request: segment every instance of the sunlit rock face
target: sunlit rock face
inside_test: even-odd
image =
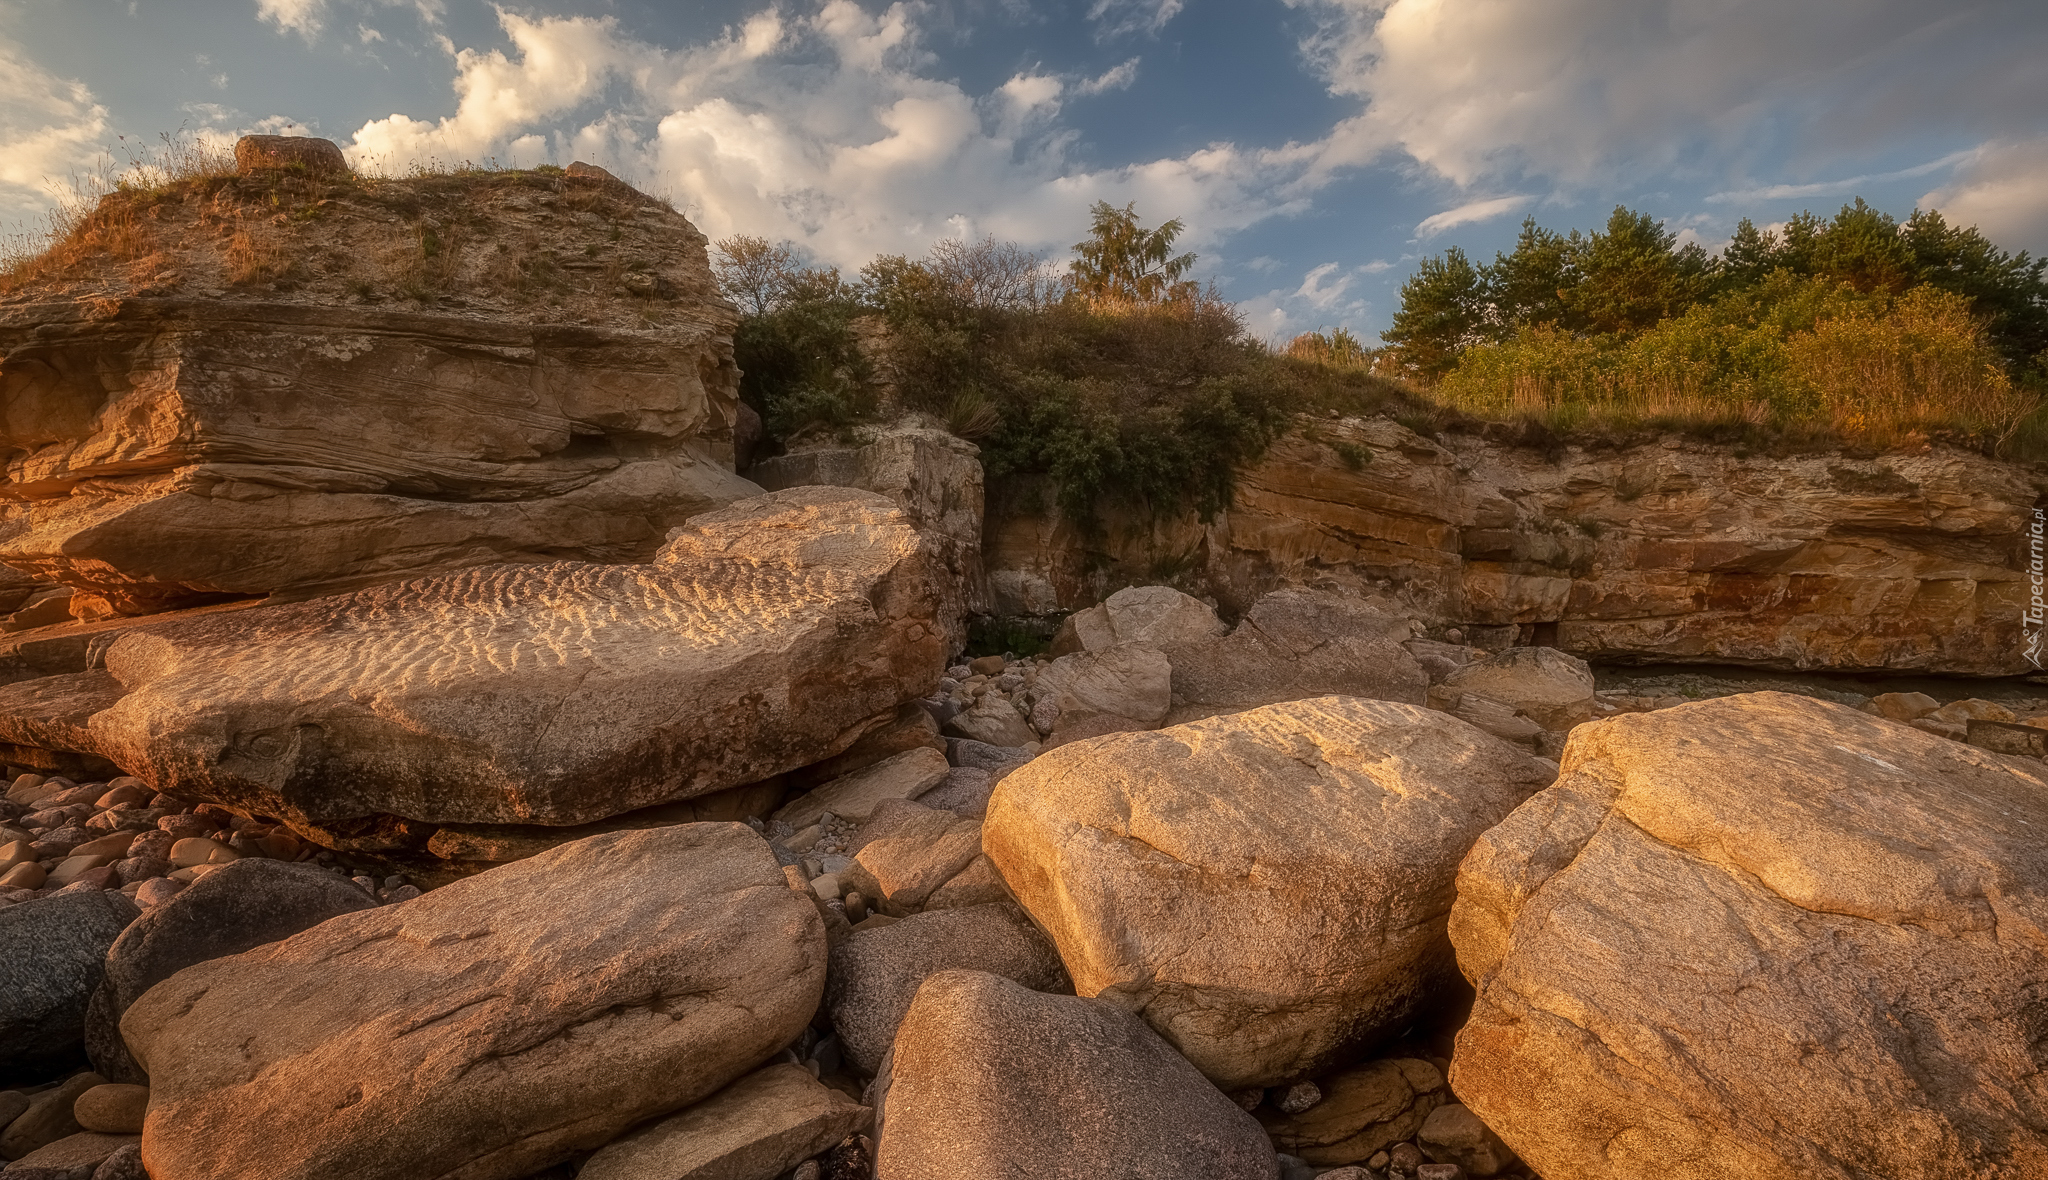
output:
[[[1458,1038],[1450,1079],[1458,1097],[1541,1175],[1603,1180],[1778,1180],[1888,1176],[2034,1177],[2048,1173],[2048,1100],[2041,1081],[2048,1007],[2048,943],[2041,934],[2048,869],[2039,834],[2048,827],[2048,776],[2039,759],[1998,755],[1825,701],[1757,692],[1594,722],[1572,730],[1560,778],[1483,835],[1460,867],[1449,935],[1478,999]]]
[[[1032,614],[1083,605],[1166,559],[1195,563],[1182,579],[1239,612],[1279,586],[1329,586],[1365,594],[1398,593],[1421,620],[1465,628],[1484,645],[1551,644],[1592,660],[1736,663],[1790,669],[1832,668],[2004,675],[2030,670],[2021,623],[2028,596],[2028,527],[2048,484],[2032,469],[1944,446],[1880,455],[1765,455],[1675,439],[1600,450],[1572,447],[1549,451],[1462,434],[1426,439],[1389,420],[1328,421],[1283,439],[1240,477],[1235,505],[1211,524],[1108,519],[1100,536],[1087,537],[1044,512],[991,511],[986,561],[999,612]]]
[[[702,236],[678,213],[622,185],[514,175],[382,183],[270,173],[200,182],[151,197],[117,193],[100,212],[133,227],[155,253],[136,262],[91,252],[11,290],[0,304],[0,562],[92,597],[97,610],[136,615],[214,597],[343,588],[499,561],[646,561],[683,519],[758,491],[732,473],[738,374],[729,343],[738,315],[714,290]]]
[[[130,627],[104,646],[102,665],[0,686],[0,739],[91,752],[184,799],[217,801],[280,818],[325,842],[423,842],[437,823],[576,824],[763,779],[838,754],[872,724],[935,686],[948,653],[937,619],[936,557],[899,508],[871,492],[805,487],[757,497],[691,520],[648,565],[495,565],[295,603],[212,613]]]

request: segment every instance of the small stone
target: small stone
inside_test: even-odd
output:
[[[112,865],[112,858],[101,855],[74,855],[64,859],[48,876],[47,886],[53,888],[64,888],[77,882],[89,872]]]
[[[791,1175],[791,1180],[820,1180],[822,1173],[822,1168],[819,1162],[815,1159],[804,1161],[795,1168]]]
[[[394,904],[420,897],[423,892],[416,886],[407,884],[387,891],[384,898],[385,904]]]
[[[19,864],[35,862],[36,858],[30,841],[17,839],[0,846],[0,872]]]
[[[367,893],[374,895],[377,891],[377,885],[374,879],[363,875],[351,876],[351,882]]]
[[[409,883],[404,875],[391,875],[384,879],[381,887],[386,890],[396,889]]]
[[[88,843],[94,835],[81,826],[68,824],[62,828],[46,832],[31,844],[39,859],[61,858],[69,856],[79,846]]]
[[[1512,1150],[1468,1108],[1460,1104],[1448,1104],[1438,1108],[1425,1120],[1417,1137],[1418,1145],[1434,1162],[1459,1165],[1473,1176],[1483,1178],[1495,1176],[1513,1165],[1516,1157]]]
[[[0,888],[21,889],[37,889],[42,887],[47,875],[44,869],[34,861],[27,861],[15,865],[0,876]]]
[[[123,1146],[108,1156],[92,1174],[91,1180],[151,1180],[141,1160],[139,1143]]]
[[[974,674],[970,666],[966,664],[960,664],[947,668],[945,677],[956,682],[963,682]],[[35,776],[24,776],[24,778],[30,778]]]
[[[1322,1100],[1322,1091],[1313,1081],[1301,1081],[1280,1089],[1274,1103],[1277,1108],[1290,1115],[1303,1113]]]
[[[180,814],[161,817],[157,823],[158,828],[169,835],[174,841],[188,838],[208,836],[219,829],[219,825],[196,814]]]
[[[1435,1163],[1427,1163],[1419,1166],[1416,1171],[1416,1180],[1466,1180],[1466,1174],[1463,1168],[1455,1164]]]
[[[232,849],[214,840],[201,837],[189,837],[174,842],[169,860],[180,869],[206,865],[231,863],[241,858]]]
[[[115,787],[103,794],[95,801],[95,805],[103,809],[109,809],[125,804],[145,804],[152,798],[153,792],[138,784]]]
[[[1315,1180],[1377,1180],[1374,1176],[1364,1168],[1354,1165],[1321,1172]]]
[[[1404,1142],[1394,1146],[1391,1151],[1390,1168],[1405,1173],[1412,1173],[1426,1160],[1422,1152],[1414,1143]]]
[[[170,851],[175,841],[169,834],[160,830],[139,832],[128,846],[126,855],[131,858],[155,858],[168,860]]]
[[[104,1084],[84,1091],[74,1103],[73,1118],[87,1131],[120,1134],[141,1134],[149,1099],[149,1087],[141,1085]]]
[[[137,838],[134,832],[116,832],[89,841],[72,849],[70,855],[104,855],[111,859],[119,859],[129,854],[129,850]]]
[[[972,674],[984,676],[994,676],[1003,672],[1005,665],[1005,661],[1001,655],[989,655],[972,660],[968,665]]]
[[[1387,1151],[1382,1150],[1372,1155],[1367,1161],[1366,1167],[1374,1171],[1384,1171],[1389,1165],[1391,1158]]]
[[[158,878],[141,882],[140,886],[133,896],[138,905],[148,909],[161,904],[173,898],[186,887],[185,883],[165,878]]]
[[[841,888],[840,878],[835,873],[822,873],[810,882],[811,888],[821,900],[830,901],[839,899]]]
[[[0,1156],[16,1160],[40,1148],[76,1133],[82,1129],[73,1117],[72,1107],[78,1097],[89,1089],[106,1083],[97,1073],[81,1072],[64,1081],[60,1086],[32,1096],[30,1107],[0,1131]]]
[[[847,893],[844,899],[848,920],[856,925],[865,919],[868,913],[868,907],[867,900],[860,891],[855,890]]]
[[[1315,1180],[1318,1171],[1301,1158],[1285,1153],[1276,1153],[1280,1180]]]
[[[115,862],[116,878],[120,885],[125,887],[168,875],[173,866],[163,857],[131,857]]]

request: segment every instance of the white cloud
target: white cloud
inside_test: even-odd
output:
[[[1425,219],[1416,226],[1415,233],[1420,238],[1429,238],[1458,226],[1485,221],[1521,209],[1536,198],[1528,195],[1510,195],[1501,197],[1479,200],[1437,213]]]
[[[108,132],[108,111],[82,81],[60,78],[30,59],[23,46],[0,37],[0,216],[19,218],[31,216],[48,207],[52,198],[69,192],[72,178],[107,161],[104,145]]]
[[[1951,223],[1978,226],[1991,240],[2008,249],[2026,249],[2038,255],[2048,254],[2048,137],[1988,144],[1971,155],[1948,184],[1922,197],[1921,206],[1939,209]]]
[[[1351,275],[1338,275],[1339,263],[1326,261],[1306,273],[1302,283],[1294,294],[1315,308],[1325,309],[1335,304],[1352,282]],[[1333,275],[1337,277],[1334,282],[1328,282]]]
[[[1712,182],[1767,172],[1792,172],[1794,182],[1839,162],[1869,158],[1912,134],[2033,135],[2048,98],[2048,72],[2038,68],[2048,6],[2021,0],[1801,0],[1560,0],[1542,5],[1505,0],[1289,0],[1324,17],[1310,49],[1334,92],[1356,96],[1366,104],[1322,145],[1325,169],[1363,163],[1395,150],[1462,188],[1520,176],[1542,176],[1568,189],[1615,188],[1653,177]]]
[[[454,51],[456,107],[452,115],[428,121],[400,113],[364,124],[349,151],[359,161],[396,170],[418,158],[515,160],[522,164],[585,158],[670,198],[714,239],[740,232],[795,239],[829,262],[855,268],[879,253],[922,252],[939,236],[989,234],[1060,251],[1081,235],[1093,200],[1136,201],[1147,220],[1186,219],[1188,247],[1203,250],[1219,235],[1304,203],[1298,194],[1275,195],[1302,170],[1298,154],[1216,144],[1183,156],[1094,171],[1079,169],[1069,155],[1076,135],[1059,121],[1061,98],[1080,85],[1031,69],[980,95],[934,76],[936,62],[919,44],[918,9],[903,3],[872,13],[847,0],[830,0],[808,17],[770,10],[707,42],[680,48],[656,47],[628,36],[610,18],[500,16],[510,49]]]
[[[1094,0],[1087,17],[1098,25],[1098,39],[1108,39],[1140,32],[1155,35],[1184,8],[1184,0]]]
[[[325,19],[326,0],[257,0],[257,12],[259,19],[270,21],[277,25],[280,31],[295,31],[309,38],[319,31]]]
[[[1707,202],[1718,204],[1747,204],[1767,200],[1796,199],[1820,196],[1849,195],[1868,185],[1918,177],[1949,169],[1977,157],[1978,151],[1973,149],[1949,154],[1935,160],[1890,172],[1853,176],[1838,180],[1799,184],[1780,184],[1711,193],[1703,199]]]
[[[1134,83],[1137,75],[1140,58],[1135,56],[1106,71],[1098,77],[1080,82],[1074,88],[1077,93],[1087,96],[1098,95],[1109,91],[1126,89]]]
[[[280,33],[295,32],[310,40],[320,32],[327,20],[331,0],[256,0],[257,18],[276,24]],[[423,23],[431,26],[439,23],[445,13],[445,0],[373,0],[378,7],[409,7],[415,11]],[[365,26],[359,26],[359,37],[365,42],[382,39],[382,34]],[[355,0],[353,7],[365,10],[372,6],[368,0]]]

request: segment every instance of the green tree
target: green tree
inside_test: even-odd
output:
[[[1951,227],[1938,211],[1915,211],[1902,228],[1901,238],[1913,256],[1919,280],[1971,299],[1973,311],[1985,321],[1992,342],[2009,361],[2024,367],[2042,368],[2048,351],[2048,273],[2048,259],[2033,259],[2025,252],[2009,253],[1996,247],[1975,228]]]
[[[1566,315],[1565,293],[1579,281],[1571,242],[1565,236],[1538,226],[1533,216],[1525,219],[1513,254],[1496,254],[1495,263],[1481,269],[1486,297],[1491,306],[1492,329],[1498,338],[1510,337],[1522,325],[1558,324]]]
[[[1172,256],[1172,245],[1185,228],[1182,221],[1175,218],[1149,231],[1139,223],[1133,202],[1119,209],[1099,200],[1091,208],[1092,220],[1090,238],[1073,246],[1078,256],[1070,265],[1071,290],[1087,300],[1102,302],[1156,303],[1181,294],[1194,285],[1182,281],[1197,259],[1194,253]]]
[[[1814,240],[1809,264],[1814,274],[1850,283],[1860,293],[1882,292],[1896,295],[1919,280],[1912,248],[1902,236],[1896,220],[1857,197],[1852,204],[1847,204]]]
[[[1710,293],[1715,263],[1697,243],[1677,248],[1676,236],[1649,215],[1617,206],[1604,230],[1582,237],[1575,231],[1567,241],[1580,281],[1565,291],[1561,301],[1572,322],[1565,326],[1595,333],[1628,333],[1648,328],[1668,316],[1679,314]]]
[[[1404,366],[1425,380],[1433,380],[1457,366],[1459,354],[1469,344],[1479,340],[1487,317],[1485,285],[1480,274],[1460,248],[1452,247],[1442,255],[1424,259],[1401,289],[1401,306],[1382,338],[1399,349]]]

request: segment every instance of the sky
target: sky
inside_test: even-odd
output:
[[[1182,218],[1182,245],[1263,338],[1341,326],[1376,341],[1418,259],[1456,245],[1481,260],[1510,247],[1524,216],[1556,229],[1598,227],[1617,204],[1649,212],[1684,237],[1716,250],[1744,216],[1764,226],[1863,197],[1898,216],[1933,207],[2010,249],[2048,254],[2048,0],[1077,0],[573,0],[528,4],[449,0],[0,0],[0,224],[31,228],[59,193],[170,135],[313,134],[336,140],[357,166],[401,175],[412,162],[594,163],[671,202],[714,239],[740,233],[794,241],[818,261],[853,271],[879,253],[921,254],[938,238],[996,235],[1065,261],[1096,201],[1133,202],[1146,225]]]

